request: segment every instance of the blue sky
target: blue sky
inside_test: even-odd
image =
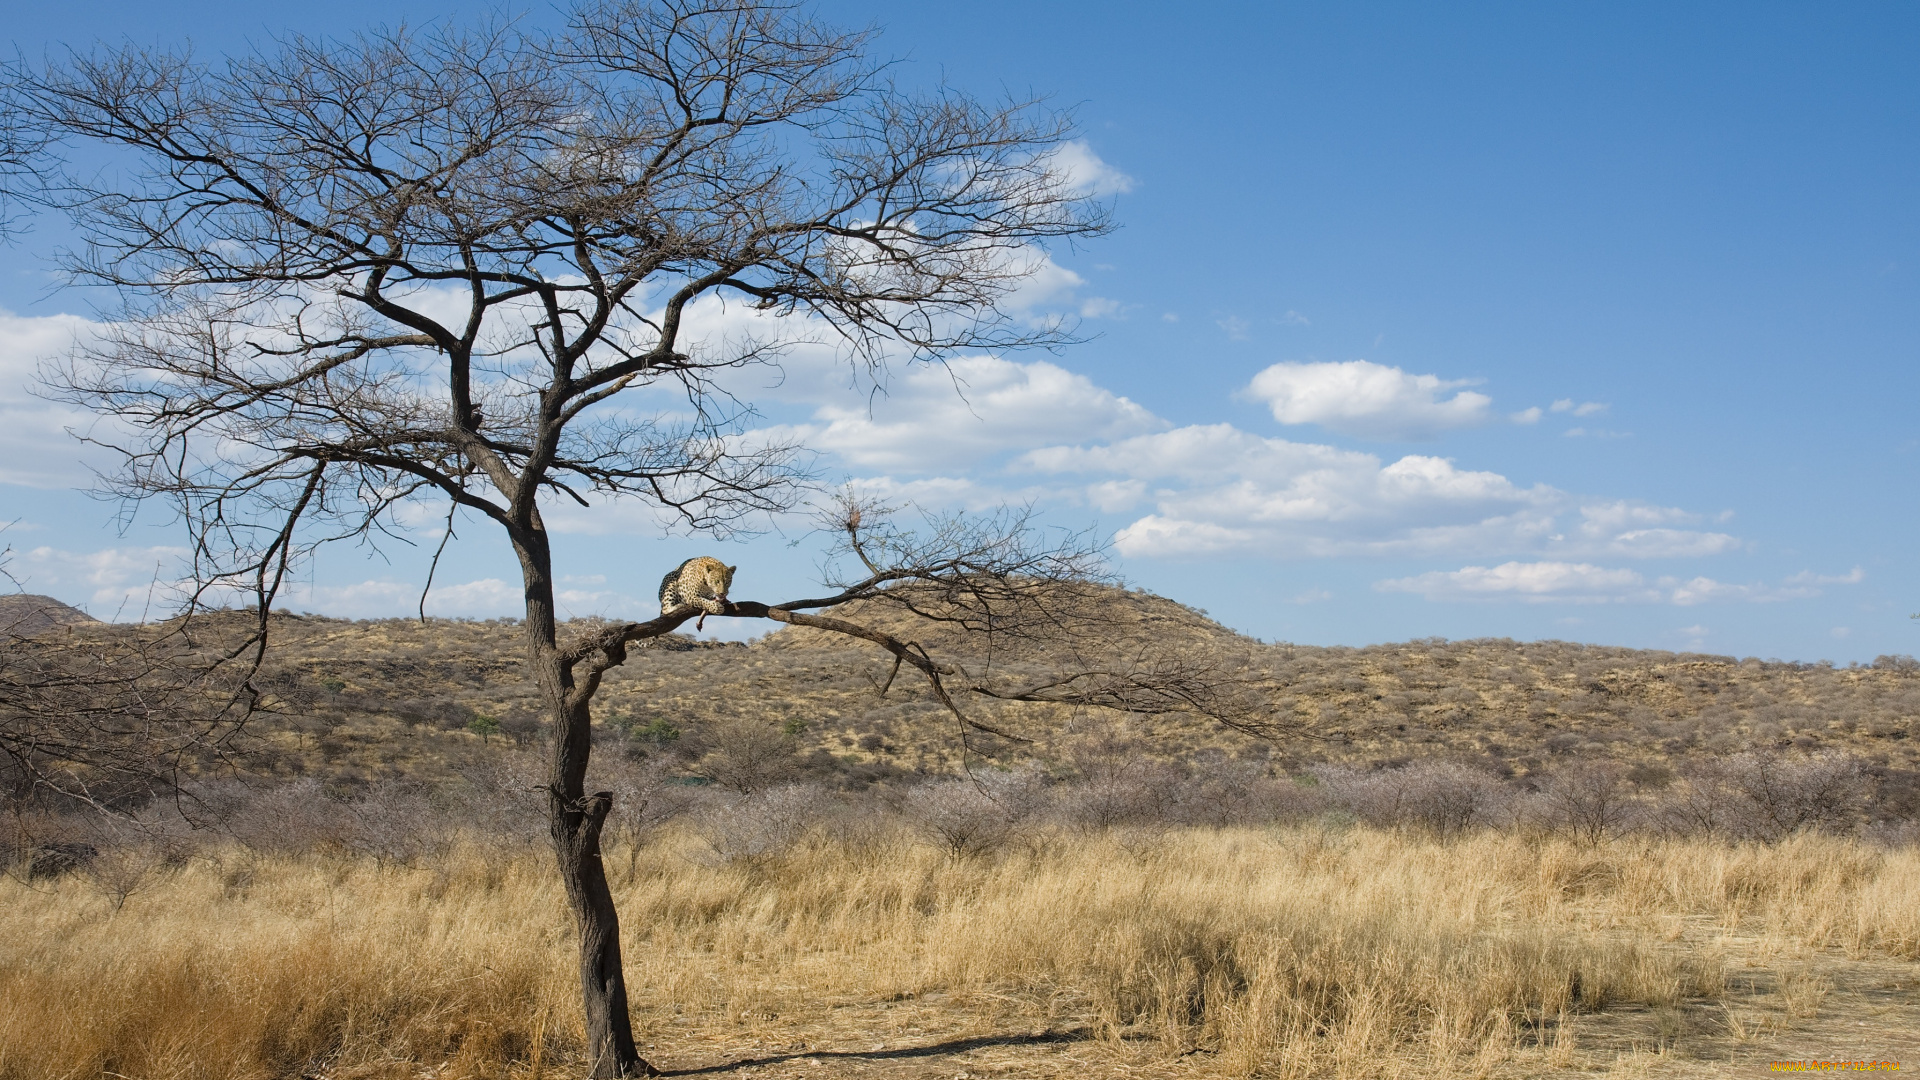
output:
[[[1078,115],[1077,173],[1114,199],[1117,233],[1053,255],[1022,301],[1035,313],[1079,312],[1096,339],[1060,353],[963,360],[964,403],[948,378],[901,371],[875,410],[840,390],[829,361],[798,355],[782,387],[753,386],[768,423],[804,432],[836,473],[940,507],[1035,499],[1054,523],[1111,531],[1126,576],[1262,638],[1354,645],[1424,636],[1545,638],[1838,662],[1920,651],[1920,578],[1914,564],[1920,275],[1920,7],[1750,4],[921,5],[833,2],[819,10],[841,24],[877,23],[905,81],[1050,94]],[[89,297],[46,290],[50,223],[0,253],[0,514],[25,584],[106,616],[137,617],[180,540],[159,517],[120,532],[111,508],[75,492],[81,456],[57,436],[63,420],[22,396],[31,361],[85,328]],[[810,540],[794,525],[745,545],[660,536],[643,515],[617,507],[566,521],[559,553],[574,614],[645,615],[660,572],[708,549],[742,566],[736,593],[770,601],[807,592]],[[24,52],[119,33],[218,52],[283,29],[343,33],[393,17],[435,18],[449,5],[397,3],[311,6],[77,4],[11,13],[6,33]],[[424,556],[401,547],[382,556],[344,548],[313,567],[293,607],[359,617],[411,612]],[[469,615],[515,614],[514,572],[503,543],[476,523],[461,529],[430,610]]]

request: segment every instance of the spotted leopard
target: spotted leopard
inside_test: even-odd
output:
[[[697,629],[703,628],[705,615],[723,613],[729,588],[737,567],[728,566],[713,557],[701,556],[685,561],[664,577],[660,585],[659,596],[662,614],[668,614],[681,606],[692,605],[699,607],[702,613],[696,625]]]

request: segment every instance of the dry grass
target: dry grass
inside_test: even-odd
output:
[[[1636,1009],[1680,1031],[1686,1010],[1727,998],[1730,942],[1761,942],[1791,968],[1773,991],[1776,1016],[1714,1004],[1718,1032],[1818,1015],[1834,984],[1809,964],[1821,949],[1902,961],[1920,957],[1920,854],[1809,836],[1768,848],[1673,840],[1586,848],[1510,834],[1483,833],[1448,842],[1309,825],[1279,829],[1047,835],[997,859],[954,860],[892,834],[817,836],[777,861],[719,864],[692,834],[670,834],[643,851],[618,883],[637,1027],[662,1067],[725,1063],[818,1076],[819,1059],[852,1052],[904,1075],[954,1075],[936,1055],[882,1048],[947,1042],[955,1050],[1072,1044],[1075,1073],[1101,1076],[1143,1066],[1192,1076],[1542,1073],[1576,1061],[1576,1038]],[[80,876],[47,883],[0,882],[0,1079],[569,1075],[578,1041],[570,934],[552,871],[543,852],[466,845],[417,867],[342,856],[196,858],[116,909]]]

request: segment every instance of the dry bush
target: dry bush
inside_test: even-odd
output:
[[[910,788],[899,801],[899,813],[910,828],[924,839],[956,857],[980,855],[1000,848],[1045,811],[1047,800],[1045,776],[1037,770],[1027,769],[1016,772],[980,772],[969,778],[937,779]]]
[[[762,719],[750,717],[730,717],[710,726],[703,734],[709,749],[694,768],[696,774],[723,788],[745,796],[791,781],[799,770],[796,742],[792,734]]]
[[[1642,806],[1634,797],[1626,781],[1626,770],[1614,762],[1600,761],[1581,763],[1562,768],[1549,778],[1524,811],[1524,815],[1536,825],[1580,843],[1593,845],[1622,835],[1642,819]]]
[[[1442,836],[1454,835],[1476,826],[1502,822],[1513,793],[1492,776],[1454,763],[1418,762],[1399,767],[1365,771],[1343,766],[1322,766],[1312,772],[1326,790],[1328,802],[1382,828],[1411,828]]]
[[[821,824],[829,806],[827,795],[815,785],[789,784],[763,789],[717,801],[694,814],[695,830],[703,842],[706,861],[763,868],[787,857],[807,834]]]
[[[1177,820],[1177,808],[1184,778],[1180,767],[1151,755],[1150,748],[1139,743],[1106,741],[1076,746],[1071,758],[1076,776],[1074,782],[1060,786],[1054,802],[1061,819],[1083,828],[1106,829],[1122,826],[1164,826]]]
[[[1680,770],[1684,783],[1671,790],[1658,810],[1667,827],[1677,832],[1697,832],[1739,839],[1775,841],[1802,831],[1853,832],[1861,823],[1868,794],[1867,773],[1863,761],[1835,750],[1796,758],[1765,751],[1749,751],[1724,759],[1710,757],[1687,761]]]
[[[1011,846],[1000,856],[955,861],[931,847],[896,844],[845,847],[820,832],[775,860],[699,860],[703,836],[669,829],[641,852],[635,878],[620,885],[636,1022],[645,1037],[751,1031],[773,1013],[821,1049],[868,1047],[877,1033],[849,1026],[837,1004],[943,993],[971,1030],[1066,1030],[1160,1041],[1169,1059],[1200,1045],[1216,1053],[1188,1061],[1198,1075],[1436,1073],[1505,1056],[1544,1020],[1617,1006],[1661,1006],[1722,993],[1719,957],[1710,944],[1669,941],[1649,915],[1705,915],[1816,945],[1920,959],[1920,854],[1808,834],[1767,847],[1672,839],[1601,848],[1491,831],[1449,841],[1357,828],[1335,834],[1313,825],[1266,830],[1180,830],[1147,847],[1080,832],[1067,843]],[[566,912],[541,849],[457,844],[412,867],[366,856],[302,857],[206,852],[129,897],[118,913],[80,876],[0,885],[0,1080],[76,1075],[213,1077],[482,1075],[577,1068],[580,1041]]]

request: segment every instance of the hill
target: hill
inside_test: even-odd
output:
[[[62,627],[97,623],[92,617],[51,597],[33,594],[0,594],[0,635],[31,636]]]
[[[1259,644],[1169,599],[1113,589],[1104,596],[1121,631],[1208,649],[1245,650],[1273,677],[1273,704],[1304,722],[1305,736],[1272,744],[1189,718],[1128,717],[1044,705],[971,701],[970,712],[1030,741],[975,740],[972,752],[1007,763],[1029,760],[1067,771],[1087,751],[1180,763],[1235,760],[1289,773],[1322,762],[1374,765],[1441,759],[1521,781],[1576,761],[1615,760],[1658,784],[1684,759],[1761,748],[1794,751],[1843,750],[1866,760],[1920,803],[1920,663],[1887,656],[1870,666],[1833,666],[1539,641],[1427,639],[1361,648]],[[508,744],[531,745],[543,734],[535,691],[524,672],[518,626],[513,620],[346,620],[281,614],[266,676],[276,710],[252,723],[255,768],[278,775],[311,775],[350,786],[380,778],[469,770]],[[891,659],[871,645],[793,627],[746,644],[660,638],[609,674],[596,705],[597,738],[614,754],[693,762],[741,724],[780,730],[803,771],[831,783],[859,785],[959,768],[962,753],[954,719],[906,672],[881,696]],[[839,612],[910,635],[899,612]],[[77,633],[122,634],[130,629],[94,623]],[[583,620],[564,627],[563,637],[601,625]],[[930,649],[951,643],[919,627]]]

